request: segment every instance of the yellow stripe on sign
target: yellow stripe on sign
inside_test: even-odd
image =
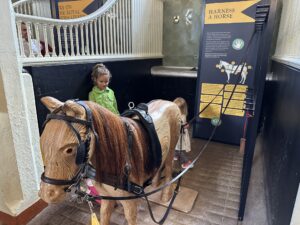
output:
[[[246,94],[244,93],[233,93],[232,95],[232,92],[224,92],[224,99],[229,99],[229,98],[237,100],[245,100],[246,96]]]
[[[82,17],[87,15],[84,11],[86,7],[92,3],[94,1],[92,0],[76,0],[72,1],[60,2],[58,3],[59,11],[59,18],[62,19],[70,19]]]
[[[219,118],[221,113],[221,105],[217,104],[211,104],[201,113],[200,113],[199,117],[202,118],[209,118],[207,119],[215,118]],[[201,112],[209,103],[200,103],[199,111]]]
[[[249,8],[260,1],[261,0],[248,0],[246,1],[231,2],[221,3],[214,3],[208,4],[206,5],[205,14],[205,24],[219,24],[240,23],[254,23],[255,19],[244,14],[243,11]]]
[[[247,85],[236,85],[235,92],[241,92],[245,93],[247,91],[248,87]],[[232,91],[234,89],[235,85],[231,84],[227,84],[225,87],[225,91]]]
[[[230,100],[229,105],[228,103],[228,99],[224,99],[223,106],[223,107],[232,108],[239,109],[243,109],[244,107],[244,101],[236,100]]]
[[[223,99],[222,96],[210,95],[201,95],[200,99],[202,103],[203,102],[207,102],[210,103],[221,104]]]
[[[236,116],[243,117],[245,115],[245,111],[243,110],[234,109],[226,108],[227,109],[223,108],[222,111],[223,114],[227,115]]]
[[[216,84],[206,83],[202,83],[202,87],[201,94],[206,94],[219,95],[223,95],[223,91],[220,91],[223,89],[224,85],[222,84]]]

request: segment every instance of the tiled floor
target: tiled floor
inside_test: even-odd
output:
[[[242,155],[237,151],[239,147],[212,142],[203,153],[194,167],[183,178],[182,185],[198,191],[199,193],[192,211],[187,214],[174,210],[172,210],[165,223],[167,225],[237,225],[237,215],[239,204],[240,183],[242,164]],[[89,224],[90,213],[86,204],[78,204],[66,201],[60,204],[48,206],[45,210],[32,220],[28,225],[82,225]],[[139,208],[138,219],[138,224],[143,225],[154,225],[147,210],[145,202],[141,199],[141,204]],[[124,218],[122,207],[118,206],[112,216],[111,221],[111,225],[123,225],[127,224]],[[189,156],[191,158],[199,153],[201,147],[205,144],[206,140],[196,139],[192,139],[192,151]],[[152,203],[154,213],[159,220],[166,208]],[[255,222],[255,218],[250,215],[247,219],[250,221],[242,224],[253,225],[266,225],[266,222]],[[99,217],[99,206],[95,209]],[[247,207],[253,207],[248,205]]]

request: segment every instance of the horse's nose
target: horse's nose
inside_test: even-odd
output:
[[[49,199],[50,198],[52,201],[54,197],[55,198],[56,195],[57,197],[57,192],[55,190],[51,189],[49,189],[49,191],[48,189],[46,193]]]
[[[47,199],[51,202],[55,202],[60,201],[58,200],[62,197],[61,196],[64,192],[57,188],[53,187],[53,188],[51,187],[49,188],[47,188],[46,193],[45,193],[47,197]]]
[[[42,183],[41,187],[40,192],[39,194],[42,199],[48,203],[55,203],[61,201],[64,195],[64,190],[59,187],[54,186],[50,185],[43,185]]]

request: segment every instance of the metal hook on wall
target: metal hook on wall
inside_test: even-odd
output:
[[[173,22],[174,24],[178,24],[180,20],[180,16],[177,15],[173,17]]]
[[[188,10],[187,8],[187,11],[185,15],[185,21],[186,25],[191,25],[192,24],[193,14],[193,9],[189,8]]]

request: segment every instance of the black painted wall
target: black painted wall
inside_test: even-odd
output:
[[[288,225],[290,222],[300,180],[300,70],[275,62],[272,67],[273,75],[272,81],[268,81],[265,87],[263,117],[264,121],[262,130],[263,138],[263,148],[265,156],[266,182],[267,194],[267,200],[269,212],[269,220],[271,225]]]
[[[191,119],[194,115],[195,109],[194,111],[195,103],[196,83],[196,79],[194,78],[171,77],[153,77],[152,82],[155,90],[154,94],[154,98],[163,98],[167,100],[173,101],[176,97],[183,97],[186,101],[188,105],[188,119]]]
[[[150,59],[148,60],[134,60],[126,61],[106,62],[105,64],[112,73],[112,78],[110,87],[114,90],[118,104],[119,110],[121,112],[128,108],[128,102],[132,101],[136,104],[143,102],[148,102],[151,100],[160,98],[162,99],[173,100],[177,97],[180,96],[186,99],[189,105],[189,116],[192,117],[194,110],[194,96],[196,85],[196,79],[190,78],[159,77],[155,76],[151,76],[151,67],[162,63],[161,59]],[[95,63],[83,64],[35,67],[28,67],[26,68],[31,75],[33,80],[36,105],[40,132],[48,111],[40,102],[40,98],[46,96],[51,96],[63,101],[70,99],[75,99],[88,100],[88,94],[92,87],[90,76],[92,69]]]

